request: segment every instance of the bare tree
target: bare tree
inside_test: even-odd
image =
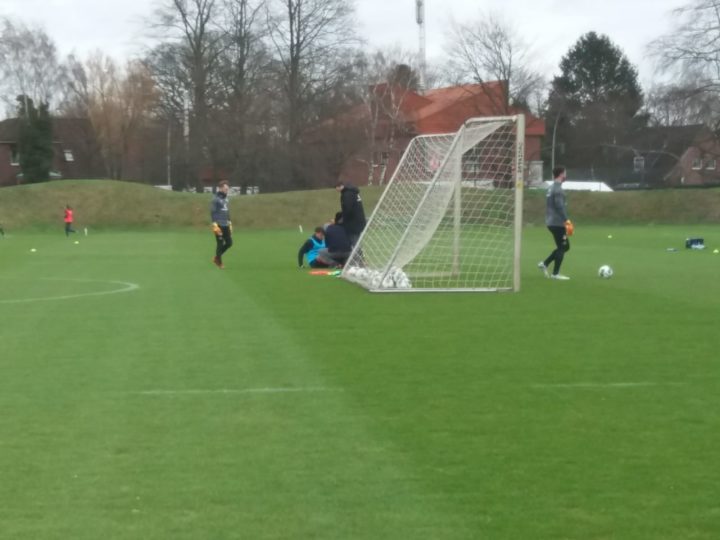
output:
[[[223,0],[224,18],[222,23],[226,44],[222,58],[226,68],[223,83],[237,95],[246,92],[259,77],[261,69],[267,65],[267,58],[264,54],[264,45],[262,41],[266,34],[266,28],[261,25],[261,18],[265,9],[266,0]]]
[[[266,82],[270,56],[264,41],[266,30],[264,23],[265,0],[223,0],[223,11],[222,30],[226,44],[219,59],[218,80],[221,90],[213,123],[214,129],[210,128],[210,136],[219,140],[212,148],[225,149],[234,172],[233,175],[241,184],[250,181],[257,155],[252,146],[253,135],[259,131],[258,124],[262,123],[262,116],[268,113],[267,101],[260,99],[264,87],[268,86]]]
[[[691,73],[707,90],[717,90],[720,86],[720,48],[717,43],[720,39],[720,0],[694,0],[688,4],[673,11],[673,18],[676,22],[676,26],[670,33],[655,40],[650,44],[649,49],[659,61],[660,68],[668,72]]]
[[[673,19],[677,24],[669,33],[653,41],[649,46],[649,51],[657,60],[661,71],[683,81],[681,84],[669,85],[654,92],[657,107],[654,112],[670,122],[686,121],[695,122],[704,122],[716,128],[720,127],[720,111],[717,103],[720,98],[720,17],[720,0],[693,0],[688,4],[673,11]]]
[[[163,0],[155,13],[154,27],[164,31],[166,36],[170,41],[161,45],[157,54],[151,55],[151,59],[171,60],[161,67],[151,62],[153,69],[162,72],[165,67],[179,72],[173,74],[186,84],[186,88],[174,89],[173,94],[183,92],[182,97],[177,96],[171,103],[177,106],[176,100],[182,103],[183,113],[189,115],[187,182],[195,184],[199,181],[199,170],[203,162],[207,161],[209,157],[208,121],[211,107],[212,94],[216,86],[213,79],[220,56],[226,45],[224,34],[220,28],[220,0]]]
[[[411,66],[418,61],[414,54],[396,48],[385,51],[378,50],[364,57],[360,77],[361,93],[364,112],[364,130],[367,143],[365,155],[361,160],[368,168],[368,185],[372,185],[376,180],[380,186],[385,182],[391,155],[402,150],[395,146],[399,137],[407,134],[402,112],[407,94],[411,91],[419,91],[419,72]]]
[[[190,74],[186,68],[185,61],[186,54],[183,45],[173,42],[163,42],[148,52],[143,62],[151,73],[159,92],[159,103],[164,115],[174,119],[182,123],[185,110],[191,106],[189,102]]]
[[[663,84],[657,85],[649,90],[645,105],[645,111],[648,115],[651,123],[663,126],[681,126],[691,124],[705,124],[713,130],[720,130],[720,100],[716,94],[702,87],[702,83],[691,79],[686,79],[680,84]]]
[[[509,23],[496,14],[489,13],[480,15],[478,20],[467,22],[453,22],[450,36],[446,44],[447,66],[447,77],[455,83],[464,83],[471,82],[481,84],[491,81],[501,81],[509,85],[502,102],[495,93],[487,92],[498,114],[506,114],[511,106],[531,106],[539,101],[535,98],[544,91],[545,81],[543,75],[531,68],[531,50]]]
[[[53,41],[43,29],[38,27],[29,27],[6,18],[0,20],[0,89],[2,97],[9,109],[14,109],[16,97],[22,95],[38,104],[52,104],[53,99],[60,91],[64,78],[64,69],[58,59],[56,47]]]
[[[313,113],[317,113],[317,104],[331,91],[343,74],[343,55],[347,53],[347,48],[357,42],[352,23],[354,4],[352,0],[269,0],[267,15],[270,36],[279,68],[280,84],[285,103],[284,108],[286,137],[291,146],[297,145],[303,126],[313,123]]]
[[[117,179],[125,178],[133,146],[139,146],[139,136],[144,126],[150,119],[150,115],[155,106],[156,94],[153,81],[144,65],[138,62],[129,62],[123,69],[111,58],[97,51],[84,64],[73,58],[69,58],[69,84],[73,97],[66,106],[66,111],[89,119],[95,132],[108,176]]]

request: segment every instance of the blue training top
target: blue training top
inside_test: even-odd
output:
[[[320,250],[326,247],[324,240],[320,241],[317,240],[314,235],[309,239],[313,242],[313,246],[307,253],[307,257],[308,263],[313,263],[317,258]]]

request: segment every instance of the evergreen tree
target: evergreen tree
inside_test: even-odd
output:
[[[25,182],[39,182],[48,181],[53,159],[52,136],[52,122],[50,116],[48,103],[40,103],[39,109],[35,107],[33,100],[26,96],[22,95],[17,97],[18,105],[18,116],[20,120],[20,130],[18,144],[18,148],[20,159],[20,164]]]
[[[636,70],[621,50],[606,36],[591,32],[582,36],[563,58],[560,65],[561,75],[553,79],[548,105],[547,122],[550,137],[556,136],[555,147],[565,152],[556,152],[556,161],[574,167],[599,170],[611,168],[617,165],[618,153],[616,149],[625,143],[632,132],[643,124],[643,117],[638,114],[643,104],[643,96]]]

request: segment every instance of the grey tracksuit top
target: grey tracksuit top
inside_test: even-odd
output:
[[[218,192],[213,199],[211,205],[211,216],[212,222],[216,223],[221,226],[227,226],[229,221],[229,212],[227,196],[224,193]]]
[[[564,191],[560,182],[553,181],[552,185],[548,188],[546,196],[546,226],[564,226],[567,220],[566,199]]]

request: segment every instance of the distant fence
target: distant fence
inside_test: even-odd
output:
[[[244,195],[256,195],[260,193],[260,186],[246,186],[243,192],[243,187],[239,186],[230,186],[229,195],[233,196]],[[162,185],[154,185],[155,188],[168,191],[171,191],[177,189],[169,185],[164,184]],[[185,187],[179,191],[190,193],[198,193],[197,188],[193,187]],[[203,193],[215,193],[215,187],[209,186],[203,186]]]

